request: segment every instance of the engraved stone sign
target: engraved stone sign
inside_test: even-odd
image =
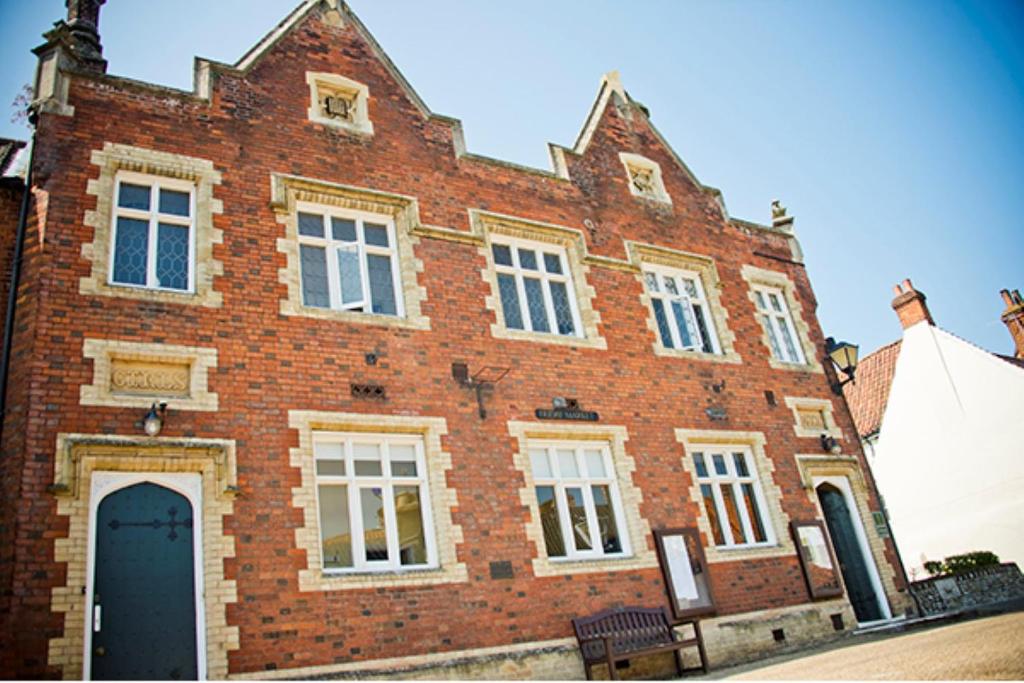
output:
[[[190,365],[186,363],[168,363],[112,358],[110,369],[110,392],[115,393],[187,397],[190,393]]]
[[[813,430],[827,430],[823,411],[817,409],[801,408],[797,410],[800,427]]]

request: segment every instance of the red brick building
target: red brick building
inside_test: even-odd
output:
[[[467,152],[458,121],[431,113],[352,12],[336,0],[307,0],[234,66],[198,60],[191,93],[107,75],[96,30],[101,0],[71,0],[68,14],[37,51],[36,128],[3,426],[3,675],[14,677],[254,677],[344,675],[534,677],[583,675],[569,620],[614,606],[668,604],[652,531],[690,527],[699,530],[716,610],[702,621],[711,665],[735,661],[903,613],[907,607],[893,545],[871,517],[879,508],[847,408],[831,390],[813,294],[786,210],[774,206],[772,226],[729,218],[719,192],[698,182],[616,78],[608,75],[573,147],[551,146],[552,172],[522,167]],[[840,505],[848,537],[838,556],[862,572],[839,597],[811,600],[789,524],[832,516],[824,500]],[[18,199],[2,205],[4,235],[18,235]],[[839,443],[826,453],[822,435]]]

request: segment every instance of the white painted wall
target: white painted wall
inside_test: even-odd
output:
[[[974,550],[992,550],[1004,561],[1016,561],[1024,566],[1024,371],[955,336],[922,322],[905,330],[888,402],[871,465],[890,514],[892,526],[908,572],[916,568],[918,579],[923,575],[922,554],[930,561]]]

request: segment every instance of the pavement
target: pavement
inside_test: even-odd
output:
[[[1016,612],[899,633],[881,633],[854,635],[837,642],[800,653],[785,655],[741,666],[713,670],[698,679],[732,680],[1024,680],[1024,612]]]

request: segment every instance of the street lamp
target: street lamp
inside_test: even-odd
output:
[[[854,374],[858,359],[858,346],[844,342],[837,342],[830,336],[825,342],[825,352],[835,367],[837,371],[846,375],[846,379],[840,380],[836,379],[829,381],[834,394],[841,395],[843,386],[851,381],[855,383]]]

